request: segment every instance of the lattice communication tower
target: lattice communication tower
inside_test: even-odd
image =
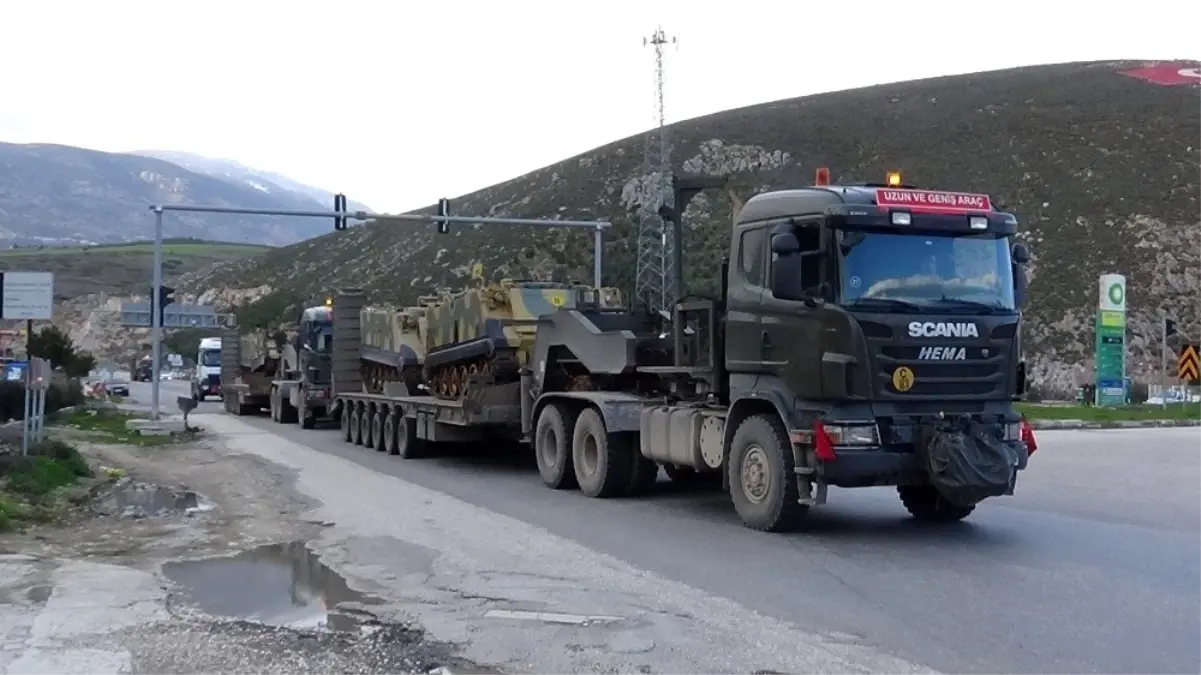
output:
[[[650,311],[669,310],[674,304],[678,290],[674,288],[673,252],[676,245],[671,227],[661,216],[660,209],[665,206],[671,207],[673,198],[669,140],[667,131],[664,100],[665,52],[666,45],[678,43],[675,37],[668,38],[660,26],[650,38],[644,38],[644,46],[652,45],[655,56],[655,102],[657,125],[646,136],[643,175],[647,181],[641,185],[641,200],[639,212],[638,251],[635,291],[635,301],[646,302]]]

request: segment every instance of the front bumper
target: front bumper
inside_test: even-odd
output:
[[[881,485],[904,485],[926,483],[927,476],[917,449],[916,441],[922,424],[900,425],[879,424],[876,443],[834,444],[834,459],[818,462],[818,473],[827,484],[839,487],[863,487]],[[1003,445],[1013,450],[1018,459],[1016,471],[1024,470],[1028,466],[1029,450],[1019,435],[1009,426],[1016,423],[997,422],[994,428]],[[798,449],[811,447],[812,433],[798,430],[791,433]]]

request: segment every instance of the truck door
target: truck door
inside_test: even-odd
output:
[[[822,351],[820,309],[810,307],[800,301],[777,298],[768,289],[762,294],[760,339],[762,346],[763,372],[777,376],[793,395],[812,398],[821,394],[821,361]],[[793,230],[801,247],[799,255],[790,256],[788,261],[778,261],[768,248],[767,275],[770,280],[774,265],[788,264],[788,274],[800,274],[801,288],[817,296],[823,277],[823,262],[820,221],[798,223]]]
[[[764,224],[750,226],[740,232],[736,241],[736,254],[731,261],[728,285],[725,350],[727,371],[733,374],[745,373],[758,374],[762,371],[762,349],[760,307],[763,297],[767,292],[768,226]]]

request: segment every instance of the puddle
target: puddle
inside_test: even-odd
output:
[[[166,563],[161,570],[167,577],[181,586],[192,601],[208,614],[294,628],[323,628],[340,631],[357,630],[365,612],[356,613],[352,607],[336,608],[341,603],[375,604],[376,600],[350,589],[342,577],[319,561],[301,541],[263,546],[232,556]]]

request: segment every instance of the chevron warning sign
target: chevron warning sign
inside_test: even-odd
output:
[[[1181,348],[1178,359],[1178,378],[1186,382],[1192,386],[1196,386],[1201,383],[1201,351],[1196,344],[1186,344]]]

